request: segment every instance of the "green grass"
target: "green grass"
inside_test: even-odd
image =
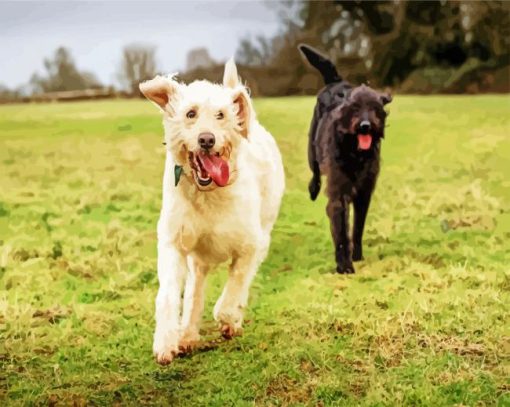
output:
[[[263,99],[255,102],[261,122],[275,135],[284,156],[288,186],[268,256],[253,284],[244,336],[228,342],[211,342],[211,346],[162,368],[152,358],[153,305],[156,292],[156,224],[161,199],[160,190],[164,156],[159,114],[147,101],[116,101],[64,104],[1,106],[0,114],[0,404],[120,405],[144,404],[233,406],[254,405],[495,405],[510,406],[510,249],[510,96],[422,97],[396,97],[392,104],[380,178],[368,219],[365,237],[365,261],[357,264],[357,274],[350,276],[334,275],[334,263],[324,196],[312,204],[307,193],[306,137],[314,100],[310,98]],[[211,312],[226,276],[224,269],[209,277],[203,333],[208,340],[219,337]]]

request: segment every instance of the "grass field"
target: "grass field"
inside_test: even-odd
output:
[[[263,99],[255,102],[261,122],[275,135],[283,154],[287,178],[287,189],[269,255],[253,283],[244,336],[228,342],[215,343],[164,368],[155,364],[151,353],[154,299],[157,291],[155,227],[159,211],[164,154],[160,118],[155,108],[143,101],[117,101],[62,104],[1,106],[0,114],[0,405],[112,405],[157,404],[179,406],[308,405],[470,405],[510,405],[510,96],[396,97],[391,107],[381,175],[368,219],[365,237],[365,261],[357,264],[357,275],[334,275],[334,258],[323,196],[313,204],[307,194],[306,136],[314,98]],[[226,276],[225,269],[209,277],[203,333],[206,339],[220,338],[211,311]]]

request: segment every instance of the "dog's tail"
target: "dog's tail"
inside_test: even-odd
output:
[[[301,44],[297,47],[310,64],[320,72],[326,85],[329,84],[342,81],[342,77],[338,73],[332,61],[311,46],[305,44]]]

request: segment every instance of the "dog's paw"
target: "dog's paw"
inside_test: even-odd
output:
[[[340,274],[354,274],[355,272],[355,270],[352,264],[348,264],[344,265],[338,265],[336,271]]]
[[[352,260],[355,261],[360,261],[364,260],[364,258],[360,251],[353,250]]]
[[[188,353],[190,352],[198,346],[200,340],[200,336],[198,332],[194,331],[193,332],[191,331],[187,332],[185,331],[179,340],[178,346],[179,352],[184,353]]]
[[[365,258],[363,256],[361,249],[361,247],[354,245],[353,249],[352,250],[352,260],[355,261],[365,260]]]
[[[240,336],[242,333],[243,313],[241,307],[235,307],[221,308],[219,307],[215,309],[214,316],[215,320],[218,321],[221,335],[226,339],[230,339],[235,336]]]
[[[180,353],[178,347],[176,346],[174,347],[170,347],[156,351],[155,349],[154,354],[154,356],[157,363],[164,366],[170,364],[176,356]]]
[[[308,187],[310,195],[311,200],[315,201],[320,191],[321,187],[321,181],[320,177],[316,177],[314,176],[311,180]]]
[[[241,336],[242,334],[242,329],[241,327],[237,327],[237,328],[230,324],[226,323],[222,324],[221,323],[220,332],[222,336],[222,337],[228,340],[232,339],[235,336]]]
[[[163,365],[167,365],[172,362],[175,357],[179,354],[179,350],[177,338],[177,334],[169,334],[163,335],[156,333],[154,338],[153,349],[153,353],[155,357],[157,363]]]

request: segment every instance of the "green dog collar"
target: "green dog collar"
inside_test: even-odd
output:
[[[175,182],[175,186],[177,186],[179,182],[181,176],[183,172],[183,166],[177,165],[175,165],[174,170]]]

